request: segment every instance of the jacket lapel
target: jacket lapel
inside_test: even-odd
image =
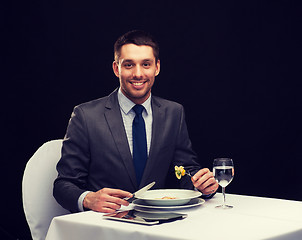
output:
[[[114,91],[109,97],[107,102],[106,105],[107,110],[105,112],[105,117],[115,142],[117,148],[124,163],[124,165],[127,171],[133,185],[134,189],[137,189],[136,177],[131,153],[129,147],[128,141],[124,126],[123,121],[121,114],[117,96],[117,91]]]
[[[153,119],[152,126],[152,130],[151,143],[148,161],[147,160],[145,171],[143,175],[140,188],[149,183],[146,182],[150,174],[152,174],[153,169],[155,169],[155,161],[153,161],[157,155],[157,154],[159,150],[162,145],[162,134],[164,131],[165,113],[164,109],[156,98],[152,97],[151,105],[152,107],[152,115]]]

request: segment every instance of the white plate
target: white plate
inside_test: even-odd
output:
[[[172,206],[183,205],[189,202],[191,199],[196,198],[202,195],[199,191],[190,190],[182,189],[160,189],[156,190],[149,190],[141,195],[135,197],[139,199],[144,200],[148,205],[157,206]],[[165,197],[172,197],[176,199],[162,199]]]
[[[142,200],[138,199],[134,200],[133,203],[135,206],[134,208],[138,210],[171,210],[176,209],[174,210],[180,209],[193,207],[198,206],[206,202],[204,201],[206,200],[199,198],[195,198],[193,199],[192,199],[187,203],[183,205],[175,206],[153,206],[146,204],[146,202]]]

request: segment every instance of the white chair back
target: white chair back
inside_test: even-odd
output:
[[[22,184],[22,190],[23,206],[25,214],[31,233],[33,240],[44,240],[46,236],[49,226],[53,217],[71,213],[60,206],[53,197],[53,182],[57,176],[56,165],[60,158],[62,145],[62,139],[58,140],[54,140],[44,143],[35,153],[30,159],[27,164],[24,172]]]

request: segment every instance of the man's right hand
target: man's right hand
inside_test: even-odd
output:
[[[96,192],[92,192],[88,193],[84,199],[83,204],[84,208],[90,209],[94,211],[106,213],[111,213],[121,208],[122,204],[123,206],[127,206],[130,204],[123,198],[129,198],[133,196],[130,192],[125,191],[118,189],[106,188],[104,188]]]

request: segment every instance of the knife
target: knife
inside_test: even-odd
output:
[[[144,187],[133,193],[133,197],[126,199],[124,200],[126,200],[130,203],[132,203],[134,199],[135,200],[137,198],[135,197],[144,193],[152,187],[154,186],[155,182],[153,182],[149,184]]]

